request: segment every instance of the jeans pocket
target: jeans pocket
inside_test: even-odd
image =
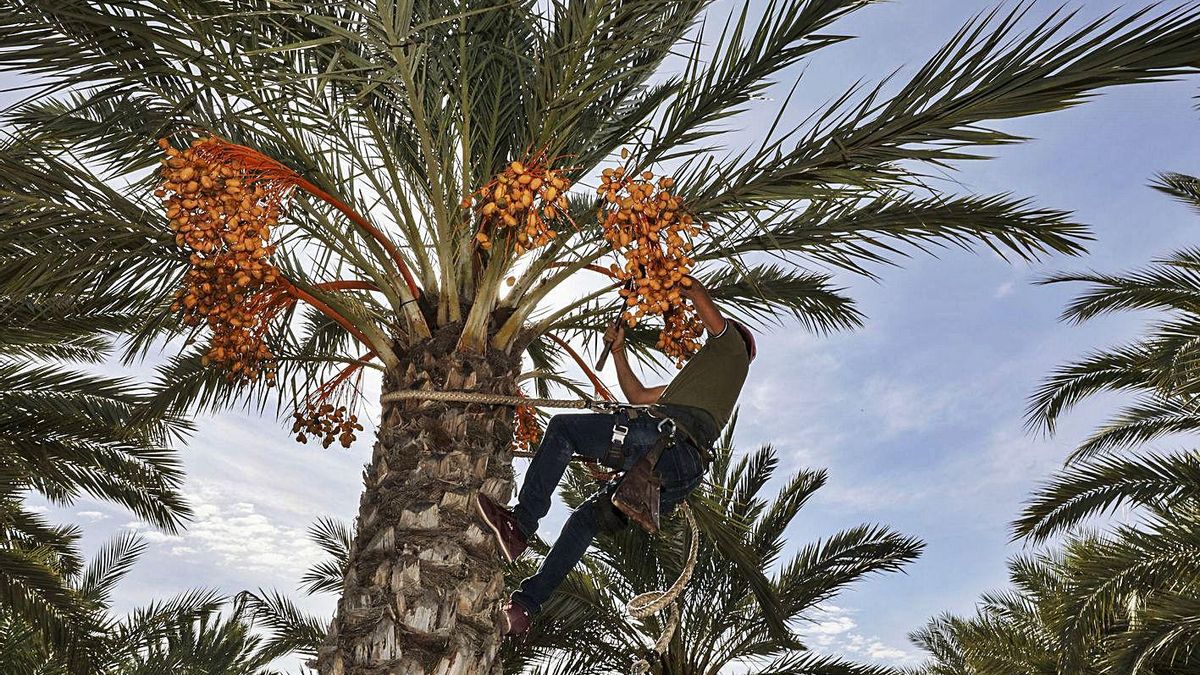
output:
[[[659,471],[665,484],[677,484],[681,485],[697,483],[703,477],[704,467],[698,451],[690,443],[682,442],[666,452],[659,464]]]
[[[666,515],[672,512],[675,506],[686,499],[703,481],[703,476],[701,475],[686,481],[664,484],[660,496],[662,514]]]

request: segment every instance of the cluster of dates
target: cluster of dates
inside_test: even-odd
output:
[[[543,433],[536,408],[529,406],[516,406],[514,414],[514,433],[513,450],[519,452],[528,453],[537,447],[541,440]]]
[[[549,244],[558,234],[554,227],[556,222],[568,219],[568,202],[565,194],[572,184],[563,174],[563,170],[552,168],[541,160],[532,159],[527,162],[513,161],[487,185],[463,199],[461,207],[474,209],[479,215],[479,229],[475,236],[478,247],[489,251],[497,240],[508,242],[517,254]]]
[[[189,267],[181,288],[176,291],[171,310],[181,312],[184,325],[208,328],[212,339],[203,361],[224,367],[232,380],[253,381],[263,378],[271,382],[275,375],[273,356],[264,339],[272,316],[270,300],[279,294],[280,274],[270,259],[276,248],[270,243],[272,228],[278,223],[284,193],[268,182],[252,180],[252,175],[236,162],[221,159],[217,151],[222,141],[202,137],[181,151],[164,138],[158,141],[166,156],[162,159],[161,183],[155,194],[162,200],[166,216],[176,244],[188,254]]]
[[[704,327],[693,307],[681,294],[691,281],[688,277],[695,262],[690,256],[693,248],[692,240],[703,227],[684,207],[682,199],[671,192],[675,182],[673,178],[664,176],[655,181],[651,171],[629,176],[623,166],[604,169],[596,192],[605,199],[598,216],[606,239],[623,262],[611,266],[612,274],[627,284],[620,292],[625,299],[624,319],[631,328],[645,317],[662,317],[664,324],[656,346],[680,366],[699,349]]]
[[[348,412],[346,406],[335,406],[329,403],[309,403],[304,411],[297,411],[293,413],[294,420],[292,430],[296,435],[296,441],[306,444],[309,438],[319,439],[323,447],[328,448],[336,439],[344,448],[349,448],[356,439],[355,432],[363,430],[363,426],[358,422],[357,416]]]
[[[276,372],[275,357],[266,342],[272,319],[293,302],[291,287],[270,259],[277,247],[270,240],[295,181],[286,168],[251,149],[214,137],[201,137],[182,149],[174,147],[167,138],[158,141],[165,155],[160,173],[161,184],[154,194],[161,199],[176,245],[187,253],[189,266],[172,304],[172,311],[180,312],[184,325],[207,329],[211,338],[202,363],[223,367],[231,381],[274,383]],[[327,448],[336,440],[348,448],[363,428],[345,406],[337,407],[317,400],[294,414],[293,431],[301,443],[316,437]]]

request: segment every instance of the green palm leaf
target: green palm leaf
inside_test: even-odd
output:
[[[1024,509],[1021,517],[1014,525],[1014,536],[1028,538],[1039,543],[1090,518],[1110,512],[1122,505],[1155,507],[1181,500],[1200,500],[1200,459],[1193,454],[1166,455],[1147,453],[1139,453],[1129,456],[1100,458],[1071,466],[1040,490],[1035,498]]]
[[[824,473],[801,471],[789,479],[776,495],[763,494],[779,463],[770,446],[735,461],[728,445],[718,452],[712,470],[712,483],[688,500],[700,526],[700,550],[694,573],[682,598],[682,621],[663,661],[669,672],[717,672],[739,663],[753,673],[896,673],[896,669],[854,663],[811,653],[791,633],[822,602],[869,574],[898,570],[920,554],[921,543],[877,526],[856,528],[803,548],[767,576],[761,570],[775,569],[784,544],[784,531],[824,481]],[[634,528],[601,537],[583,565],[551,599],[526,642],[511,647],[505,661],[510,673],[535,665],[539,672],[570,674],[609,672],[613,667],[628,667],[642,653],[645,644],[665,627],[661,616],[633,622],[624,613],[624,603],[641,591],[668,586],[684,565],[688,541],[679,518],[652,540]],[[578,471],[563,491],[567,504],[576,506],[594,488]],[[787,628],[784,640],[772,625],[773,612]],[[514,575],[533,570],[530,562]]]

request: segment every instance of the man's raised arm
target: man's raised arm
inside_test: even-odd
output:
[[[711,335],[717,335],[724,331],[726,324],[726,320],[712,299],[707,290],[699,280],[689,275],[685,279],[690,280],[691,284],[681,289],[681,294],[695,305],[699,317]]]
[[[606,331],[605,340],[611,343],[611,353],[617,373],[619,385],[629,403],[637,405],[646,405],[656,403],[666,386],[645,387],[638,377],[632,372],[624,347],[625,327],[617,322]]]

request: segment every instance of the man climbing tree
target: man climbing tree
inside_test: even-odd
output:
[[[669,385],[646,387],[632,370],[624,349],[624,325],[615,322],[604,338],[611,347],[620,386],[630,406],[619,406],[611,413],[557,415],[551,421],[526,474],[516,507],[510,511],[479,492],[476,507],[495,535],[500,551],[511,562],[522,554],[549,509],[551,498],[570,461],[577,455],[624,473],[622,480],[609,483],[573,512],[537,573],[522,582],[503,609],[503,634],[517,636],[528,631],[532,618],[582,557],[597,533],[623,528],[632,519],[652,531],[657,528],[658,508],[668,514],[700,484],[711,458],[711,447],[730,418],[756,352],[753,334],[743,325],[724,317],[701,282],[686,276],[681,294],[692,302],[710,338],[688,362]],[[632,494],[633,504],[621,500],[625,488],[643,493],[648,485],[650,493],[647,516],[640,508],[643,500]],[[638,475],[639,469],[655,473],[649,481]]]

